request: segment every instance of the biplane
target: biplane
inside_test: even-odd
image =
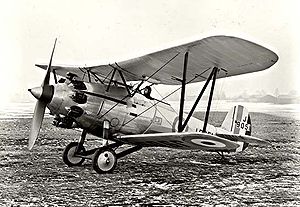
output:
[[[269,49],[249,41],[240,38],[229,36],[211,36],[203,39],[156,52],[132,59],[104,65],[80,67],[82,66],[52,65],[52,61],[56,43],[55,41],[49,64],[36,64],[36,66],[47,71],[41,86],[29,89],[31,93],[37,100],[32,121],[29,139],[28,148],[32,149],[41,127],[46,107],[50,110],[50,114],[54,116],[53,124],[58,127],[71,129],[78,128],[83,130],[77,142],[70,142],[65,148],[63,155],[63,162],[69,166],[79,166],[87,159],[91,159],[93,168],[98,173],[110,173],[116,168],[117,160],[144,147],[166,147],[187,150],[197,149],[219,153],[222,157],[224,153],[236,153],[245,150],[249,144],[266,144],[265,140],[251,136],[251,121],[250,116],[246,108],[240,105],[234,106],[227,114],[221,126],[216,127],[208,123],[209,115],[215,86],[217,79],[264,70],[275,64],[279,57]],[[177,85],[180,91],[179,110],[175,110],[165,101],[166,97],[159,99],[153,97],[152,90],[155,84]],[[184,109],[186,90],[186,84],[203,81],[204,85],[200,90],[197,97],[187,114]],[[194,118],[193,115],[206,89],[209,93],[204,121]],[[86,134],[92,134],[105,140],[100,146],[87,150],[85,146]],[[54,84],[50,85],[50,73],[54,78]]]

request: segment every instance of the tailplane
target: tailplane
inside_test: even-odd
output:
[[[247,135],[250,136],[251,134],[251,121],[250,116],[247,109],[244,106],[240,105],[236,105],[228,112],[221,126],[221,128],[232,133],[233,134],[243,135]]]
[[[249,144],[255,144],[264,145],[269,144],[269,142],[262,139],[251,136],[251,121],[250,116],[247,109],[243,106],[239,105],[236,105],[228,112],[221,126],[222,131],[221,129],[215,134],[218,136],[226,139],[231,141],[235,141],[239,146],[235,151],[235,152],[239,152],[243,151],[247,148]]]

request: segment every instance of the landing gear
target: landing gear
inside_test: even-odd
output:
[[[77,156],[75,155],[78,154],[81,152],[85,152],[85,148],[77,142],[71,142],[71,143],[67,145],[63,153],[63,160],[66,165],[70,167],[74,166],[78,166],[82,165],[82,164],[85,160],[85,158]]]
[[[221,163],[230,164],[236,164],[236,161],[231,159],[229,158],[231,157],[227,157],[223,154],[226,153],[230,154],[230,152],[226,151],[219,151],[221,152],[217,151],[217,152],[221,157],[221,161],[220,159]]]
[[[110,173],[115,169],[118,159],[141,149],[141,146],[134,146],[120,152],[116,154],[115,150],[119,147],[123,145],[124,143],[116,140],[114,143],[109,144],[107,140],[109,140],[109,122],[105,121],[103,123],[103,138],[105,139],[104,144],[100,147],[89,150],[85,150],[83,146],[87,134],[87,130],[83,130],[82,134],[78,142],[72,142],[68,145],[66,147],[63,153],[63,159],[64,163],[70,167],[75,166],[79,166],[87,159],[92,160],[92,165],[94,170],[99,174]]]
[[[115,168],[117,163],[117,156],[115,152],[109,148],[107,149],[99,148],[95,153],[92,161],[93,165],[93,169],[99,174],[108,173],[112,172]]]
[[[87,134],[86,130],[83,130],[83,131],[79,140],[79,142],[72,142],[66,146],[66,147],[63,153],[63,160],[66,165],[70,167],[75,166],[79,166],[84,162],[86,158],[82,155],[86,155],[86,151],[83,145]]]
[[[110,124],[108,121],[104,121],[103,124],[103,138],[107,141],[104,141],[103,146],[96,151],[92,160],[93,165],[93,169],[98,173],[100,174],[105,173],[109,173],[113,171],[116,166],[117,162],[117,156],[114,150],[111,150],[113,149],[109,147],[112,145],[108,145],[109,130]]]
[[[225,156],[223,151],[219,151],[221,152],[217,151],[217,154],[221,156],[222,160],[225,160]]]

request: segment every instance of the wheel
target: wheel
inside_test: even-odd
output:
[[[80,157],[76,157],[74,156],[76,149],[78,145],[78,142],[72,142],[66,146],[63,153],[63,160],[66,165],[70,167],[75,166],[80,166],[85,160],[85,158]],[[85,148],[82,146],[80,146],[80,150],[78,151],[85,151]]]
[[[113,150],[109,149],[103,149],[99,148],[95,153],[93,159],[93,168],[98,174],[108,173],[112,172],[115,168],[117,163],[117,159],[116,154]]]

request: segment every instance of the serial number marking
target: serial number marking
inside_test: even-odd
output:
[[[236,120],[235,123],[237,128],[244,129],[247,131],[251,130],[250,129],[250,124],[248,124],[242,121],[242,122]]]

